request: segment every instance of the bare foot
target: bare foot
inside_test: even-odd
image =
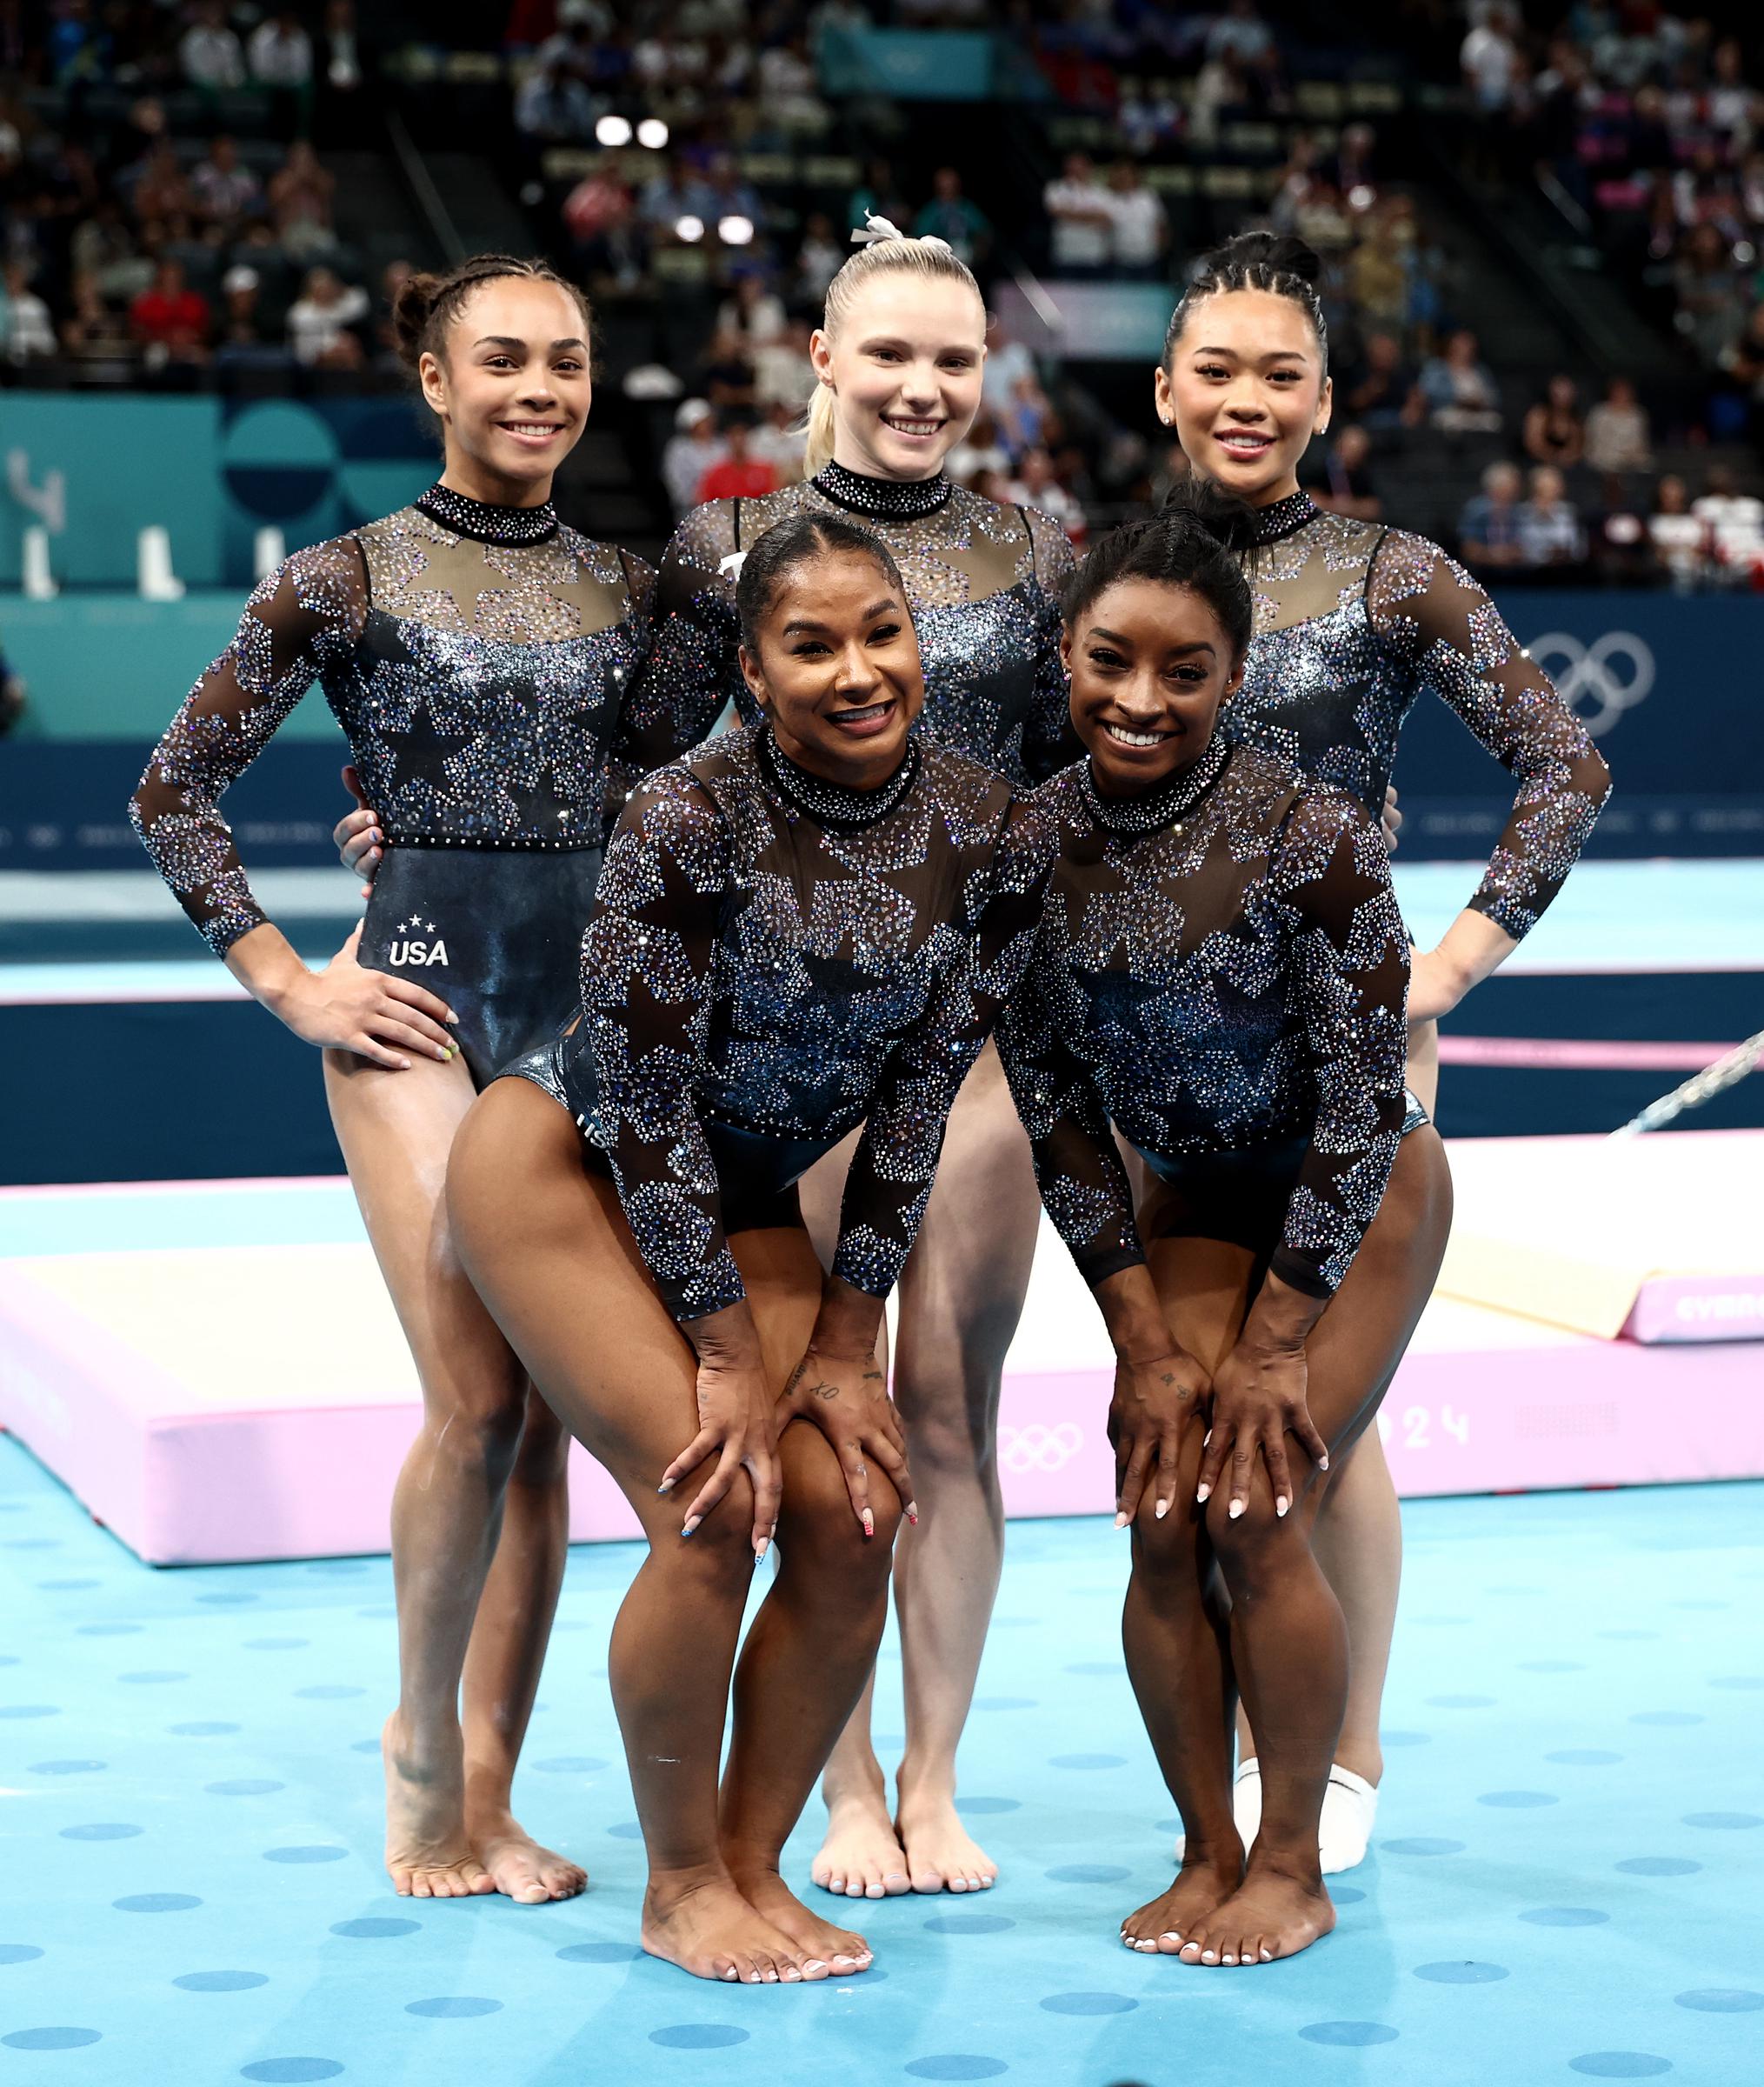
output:
[[[791,1983],[824,1979],[829,1975],[827,1964],[815,1961],[754,1908],[727,1877],[675,1886],[651,1878],[645,1897],[640,1938],[644,1950],[699,1977],[726,1982]]]
[[[931,1799],[902,1800],[895,1826],[905,1854],[911,1890],[919,1893],[978,1891],[989,1889],[998,1876],[998,1867],[976,1844],[962,1824],[950,1795]]]
[[[1186,1861],[1168,1890],[1128,1916],[1120,1929],[1124,1945],[1143,1953],[1178,1954],[1184,1940],[1205,1917],[1214,1912],[1237,1891],[1243,1880],[1243,1857],[1241,1850],[1214,1862]]]
[[[382,1749],[387,1790],[386,1868],[396,1891],[406,1897],[446,1898],[487,1894],[497,1888],[466,1836],[463,1817],[463,1777],[462,1758],[439,1763],[426,1760],[411,1747],[403,1716],[396,1710],[383,1729]]]
[[[1335,1910],[1315,1868],[1308,1877],[1275,1870],[1268,1860],[1253,1857],[1242,1885],[1216,1910],[1196,1921],[1179,1952],[1182,1961],[1206,1965],[1238,1966],[1264,1963],[1295,1955],[1331,1930],[1335,1924]]]
[[[471,1846],[492,1879],[496,1890],[522,1904],[537,1904],[570,1898],[586,1890],[588,1875],[577,1864],[540,1845],[529,1836],[505,1808],[494,1813],[469,1812]]]
[[[828,1830],[810,1870],[813,1882],[827,1891],[852,1897],[878,1898],[907,1893],[911,1888],[904,1854],[888,1814],[884,1793],[881,1788],[830,1802]]]
[[[799,1949],[806,1961],[823,1963],[838,1977],[867,1970],[874,1955],[862,1935],[832,1924],[809,1909],[789,1890],[775,1868],[733,1870],[736,1887],[756,1910],[769,1921]]]

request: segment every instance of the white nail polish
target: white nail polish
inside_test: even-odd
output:
[[[1197,1488],[1196,1497],[1197,1504],[1203,1504],[1209,1498],[1212,1490],[1210,1484],[1202,1484]]]
[[[1168,1513],[1169,1505],[1168,1501],[1161,1499],[1157,1502],[1155,1511],[1155,1519],[1161,1520],[1165,1518]]]
[[[1245,1504],[1240,1499],[1235,1499],[1230,1502],[1228,1512],[1228,1518],[1232,1519],[1239,1518],[1245,1510]]]
[[[1129,1518],[1124,1511],[1117,1510],[1115,1518],[1114,1526],[1117,1530],[1128,1525]]]
[[[1277,1517],[1283,1517],[1287,1515],[1289,1506],[1289,1501],[1286,1496],[1280,1496],[1276,1501],[1276,1510]]]

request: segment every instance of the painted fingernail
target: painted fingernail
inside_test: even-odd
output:
[[[910,1523],[916,1524],[919,1518],[918,1511],[915,1501],[909,1501],[906,1505],[905,1512]]]
[[[762,1560],[766,1554],[769,1544],[769,1538],[762,1537],[755,1544],[754,1552],[756,1563]]]
[[[1170,1503],[1166,1499],[1160,1499],[1156,1504],[1155,1510],[1155,1518],[1162,1520],[1167,1516]]]
[[[1276,1510],[1277,1517],[1284,1517],[1288,1512],[1290,1504],[1288,1497],[1283,1495],[1278,1497],[1276,1500]]]
[[[702,1516],[694,1516],[687,1517],[682,1528],[682,1536],[689,1537],[702,1523]]]
[[[447,1013],[446,1018],[449,1024],[457,1025],[461,1018],[456,1013],[449,1010]]]
[[[1203,1449],[1210,1444],[1212,1431],[1209,1428],[1203,1436]]]
[[[874,1534],[874,1519],[872,1511],[865,1508],[861,1514],[861,1519],[866,1537],[871,1537]]]
[[[1244,1511],[1245,1504],[1241,1499],[1234,1498],[1230,1503],[1228,1512],[1228,1518],[1234,1519],[1240,1517]]]
[[[1326,1451],[1320,1460],[1319,1469],[1327,1472],[1329,1467],[1329,1457]]]
[[[1115,1517],[1114,1526],[1117,1530],[1126,1527],[1129,1522],[1129,1517],[1125,1511],[1118,1510]]]
[[[670,1478],[662,1481],[656,1489],[657,1494],[661,1496],[665,1496],[672,1490],[676,1481]]]
[[[1209,1497],[1212,1490],[1209,1484],[1203,1483],[1197,1487],[1196,1497],[1197,1504],[1204,1504]]]

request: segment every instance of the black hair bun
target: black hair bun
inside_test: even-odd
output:
[[[1297,277],[1313,285],[1322,278],[1322,261],[1313,247],[1295,235],[1263,230],[1240,233],[1215,249],[1205,257],[1204,269],[1208,273],[1258,268]]]
[[[1221,548],[1239,554],[1252,552],[1257,544],[1257,520],[1255,511],[1248,503],[1205,477],[1191,474],[1173,487],[1156,518],[1161,523],[1195,529],[1212,537]]]

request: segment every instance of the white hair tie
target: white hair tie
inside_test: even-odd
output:
[[[849,239],[853,244],[863,246],[889,241],[904,241],[914,236],[902,231],[889,220],[866,209],[864,226],[852,230]],[[934,236],[920,236],[919,243],[928,247],[953,251],[949,243]]]

